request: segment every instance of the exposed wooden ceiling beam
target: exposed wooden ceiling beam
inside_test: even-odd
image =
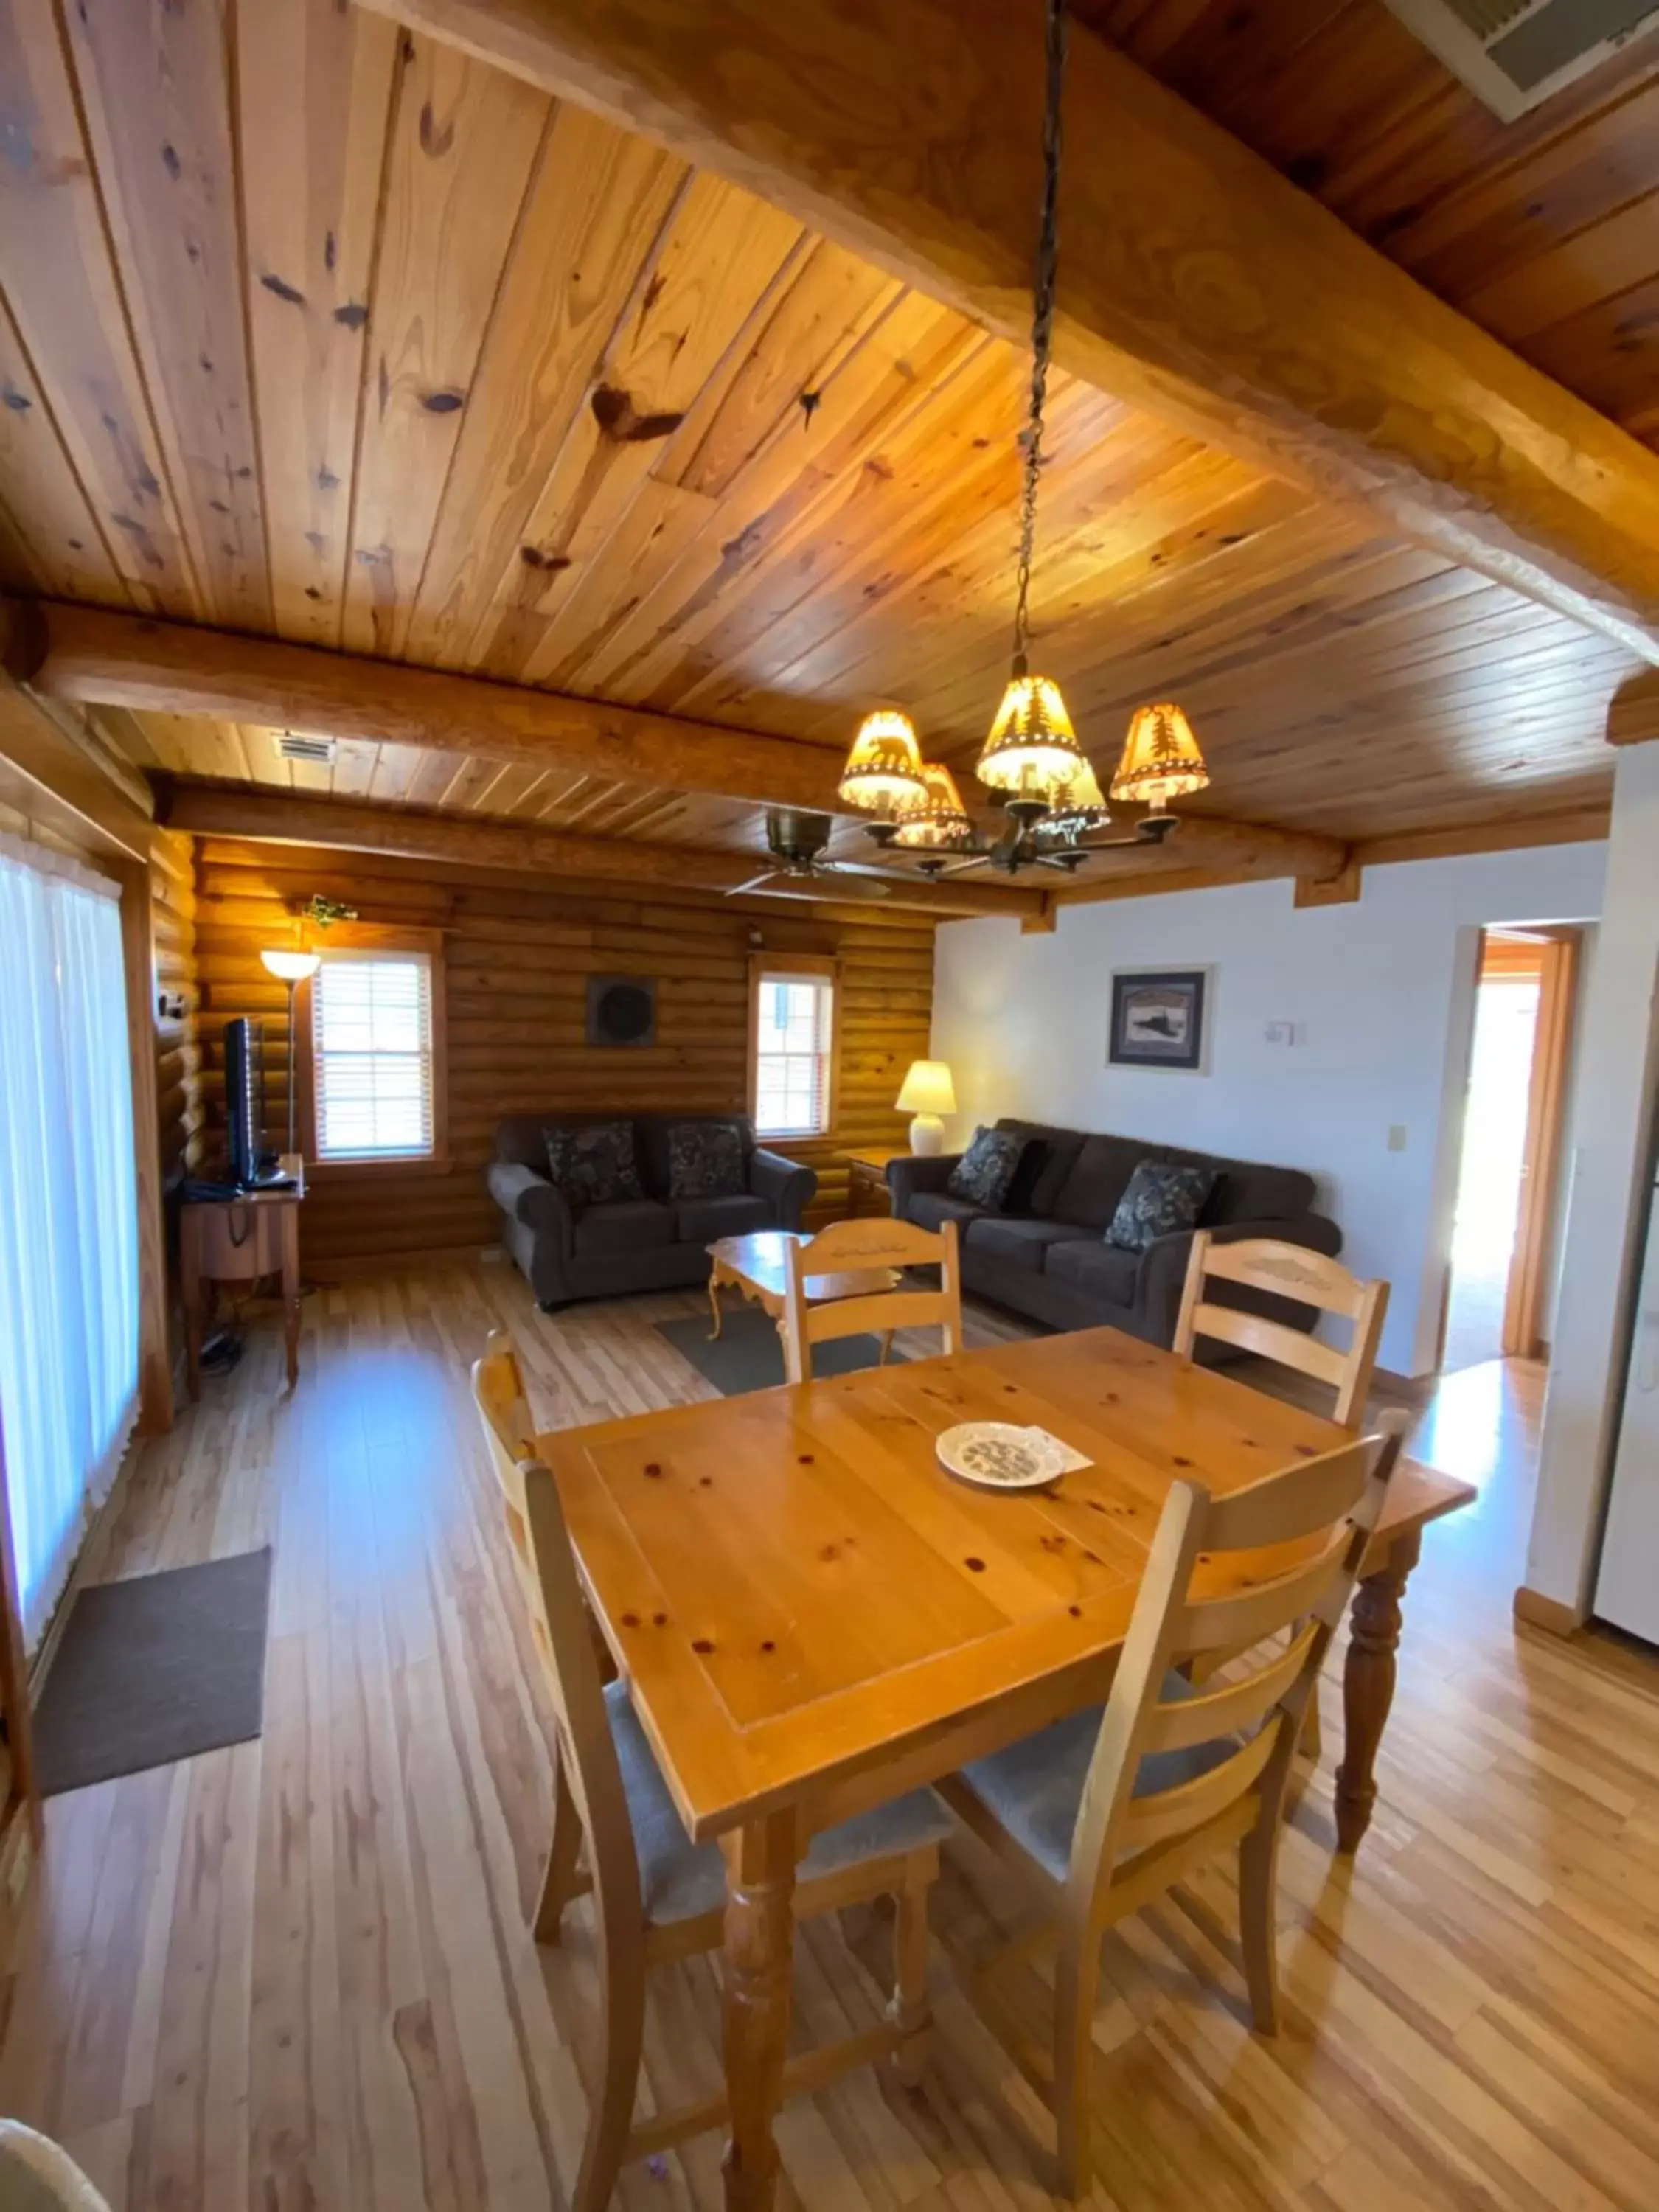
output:
[[[0,801],[68,841],[113,857],[148,860],[151,842],[152,821],[108,771],[57,723],[39,702],[0,673]]]
[[[1164,416],[1209,442],[1380,508],[1407,534],[1613,635],[1659,662],[1659,457],[1446,307],[1250,150],[1079,27],[1069,64],[1056,359],[1090,383]],[[765,0],[368,0],[368,4],[622,122],[739,182],[1007,337],[1025,341],[1037,196],[1042,42],[1038,0],[1008,0],[963,15],[955,0],[823,0],[795,7]]]
[[[1608,708],[1607,734],[1608,741],[1617,746],[1659,739],[1659,675],[1645,671],[1626,681],[1615,694]]]
[[[843,812],[836,791],[842,755],[830,748],[509,684],[68,603],[39,601],[12,611],[14,661],[38,691],[64,701],[242,721],[308,734],[403,744],[511,763],[561,766],[615,781],[740,799],[753,804]],[[1345,848],[1334,839],[1206,814],[1183,817],[1177,843],[1187,860],[1250,873],[1327,877],[1341,866]],[[1173,848],[1126,854],[1123,865],[1156,871]]]
[[[319,846],[531,873],[559,874],[588,880],[723,893],[734,890],[757,872],[755,860],[745,855],[568,834],[556,830],[212,784],[182,782],[163,787],[159,817],[170,828],[204,836]],[[1042,911],[1041,892],[983,884],[888,878],[884,896],[872,878],[832,875],[751,894],[828,903],[902,908],[946,918],[989,915],[1021,918]]]

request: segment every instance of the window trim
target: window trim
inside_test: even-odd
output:
[[[748,1109],[757,1142],[779,1149],[832,1142],[838,1122],[842,1021],[842,961],[832,956],[785,953],[754,953],[749,959],[748,1024],[746,1046]],[[830,1035],[826,1053],[825,1122],[823,1129],[810,1133],[771,1133],[762,1127],[758,1117],[759,994],[765,980],[798,978],[827,981],[830,988]]]
[[[317,1144],[313,984],[308,978],[298,988],[295,1006],[300,1088],[300,1137],[307,1180],[448,1173],[453,1167],[448,1130],[445,933],[441,930],[360,923],[334,923],[308,947],[325,960],[364,953],[422,954],[428,957],[431,1047],[432,1151],[424,1154],[319,1158]]]

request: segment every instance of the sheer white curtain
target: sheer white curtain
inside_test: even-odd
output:
[[[136,1411],[138,1324],[137,1198],[119,908],[117,887],[73,862],[14,837],[0,836],[0,1399],[9,1503],[27,1646],[36,1643],[115,1473]]]

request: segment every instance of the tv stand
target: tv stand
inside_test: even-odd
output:
[[[280,1275],[283,1301],[287,1376],[289,1389],[297,1384],[301,1305],[298,1210],[305,1194],[303,1157],[296,1154],[282,1158],[280,1171],[292,1181],[223,1197],[185,1199],[180,1208],[180,1273],[185,1318],[188,1392],[192,1402],[199,1399],[201,1346],[209,1316],[221,1284],[247,1284],[264,1275]]]

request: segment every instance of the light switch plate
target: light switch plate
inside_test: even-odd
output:
[[[1407,1141],[1407,1130],[1406,1125],[1389,1125],[1388,1134],[1388,1151],[1398,1153],[1406,1152]]]

